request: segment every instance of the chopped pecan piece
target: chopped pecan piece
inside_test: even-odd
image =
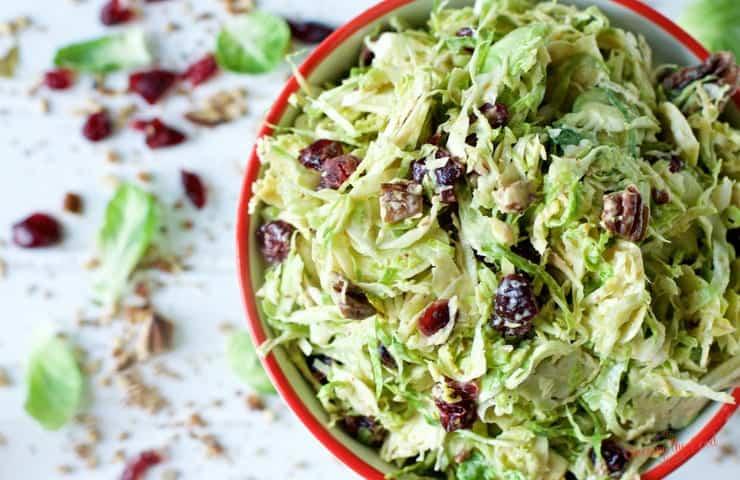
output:
[[[662,81],[663,85],[666,90],[681,90],[691,83],[695,81],[711,75],[717,77],[722,84],[729,85],[731,88],[730,97],[740,89],[740,68],[735,62],[733,54],[729,52],[718,52],[710,56],[701,64],[691,67],[686,67],[675,71],[665,77]]]
[[[637,243],[644,239],[646,234],[650,216],[649,206],[643,200],[639,191],[634,185],[630,185],[624,191],[608,194],[603,197],[604,203],[601,219],[605,228],[614,234]]]
[[[145,325],[139,336],[137,347],[137,355],[138,359],[145,359],[150,357],[167,351],[171,348],[174,329],[174,325],[169,321],[151,309],[150,314]]]
[[[334,290],[338,296],[338,306],[342,315],[347,319],[362,320],[375,314],[376,310],[370,303],[364,292],[357,286],[344,279],[341,279],[334,284]]]
[[[421,212],[423,207],[422,188],[420,184],[410,181],[401,180],[391,183],[385,183],[381,185],[381,194],[380,198],[381,214],[384,221],[388,223],[394,223],[413,216]]]

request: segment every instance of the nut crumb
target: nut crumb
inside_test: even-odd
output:
[[[64,475],[68,475],[74,473],[74,468],[68,465],[61,465],[56,468],[56,469],[59,474]]]
[[[113,150],[107,150],[105,154],[106,161],[110,163],[119,163],[121,159],[119,153]]]
[[[213,458],[222,456],[225,454],[225,450],[215,436],[208,434],[210,435],[205,435],[200,439],[206,447],[206,454],[208,458]]]
[[[126,405],[142,409],[152,414],[157,413],[169,404],[169,403],[155,387],[145,384],[141,378],[138,372],[130,370],[116,376],[116,382],[119,388],[125,395],[124,402]]]
[[[137,347],[137,356],[140,361],[162,353],[171,349],[174,330],[174,324],[157,313],[150,309],[150,313],[143,328],[140,332]]]
[[[130,437],[130,433],[126,431],[123,431],[118,435],[117,439],[120,441],[125,441],[129,439]]]
[[[6,370],[2,367],[0,367],[0,388],[7,387],[11,386],[11,381],[9,375],[8,375]]]
[[[63,209],[70,213],[77,214],[81,214],[83,211],[83,201],[80,195],[72,192],[69,192],[65,194],[63,202]]]
[[[137,178],[142,182],[147,183],[151,182],[153,178],[153,176],[150,172],[144,171],[139,171],[137,174]]]
[[[188,419],[187,424],[187,426],[192,427],[203,427],[207,426],[207,424],[203,418],[198,414],[197,413],[193,413]]]
[[[112,461],[114,463],[124,463],[126,459],[125,452],[125,451],[121,449],[114,451],[114,455]]]
[[[263,411],[266,407],[263,399],[258,395],[253,393],[246,396],[246,403],[249,409],[255,411]]]
[[[5,436],[1,433],[0,434],[0,447],[7,445],[7,440]]]

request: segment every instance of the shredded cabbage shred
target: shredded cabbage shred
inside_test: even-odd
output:
[[[279,220],[293,227],[285,259],[267,265],[258,295],[262,314],[275,335],[260,351],[283,347],[313,386],[332,423],[373,444],[389,466],[389,478],[508,479],[636,479],[674,431],[689,425],[709,401],[733,403],[729,390],[740,379],[740,262],[736,255],[740,209],[740,134],[723,115],[733,87],[709,75],[668,91],[659,73],[679,67],[655,67],[645,38],[613,26],[600,10],[524,0],[479,0],[470,8],[437,7],[425,27],[416,29],[396,22],[364,41],[373,63],[355,67],[338,84],[307,87],[291,99],[299,114],[294,122],[258,142],[262,172],[254,187],[252,211],[264,223]],[[380,185],[411,178],[414,161],[423,160],[429,173],[445,164],[438,152],[448,152],[465,170],[454,188],[455,202],[442,202],[433,174],[424,177],[422,211],[394,223],[383,218]],[[516,272],[529,278],[539,308],[529,335],[513,340],[491,326],[501,279]],[[319,188],[321,173],[299,163],[300,151],[320,139],[334,140],[361,162],[339,189]],[[603,213],[606,196],[631,187],[650,216],[644,234],[631,237],[608,227]],[[475,422],[457,430],[444,428],[435,390],[440,385],[475,384]],[[426,309],[438,299],[448,299],[451,320],[432,336],[423,335],[418,324]],[[364,319],[346,318],[338,302],[338,277],[375,311]],[[480,106],[504,104],[508,114],[503,126],[487,120]],[[613,221],[628,222],[626,209]]]

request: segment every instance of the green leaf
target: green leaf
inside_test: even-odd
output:
[[[480,453],[475,452],[469,459],[459,465],[456,472],[457,478],[459,480],[494,480],[496,477],[493,470]]]
[[[97,280],[94,288],[99,300],[106,304],[111,304],[117,301],[125,287],[129,277],[150,246],[158,231],[160,223],[160,214],[159,207],[153,195],[132,184],[125,183],[120,185],[107,206],[103,224],[98,235],[98,243],[100,266],[97,273]]]
[[[11,78],[14,76],[16,67],[18,63],[19,57],[19,50],[18,46],[12,46],[3,57],[0,57],[0,77]]]
[[[265,12],[256,11],[249,14],[238,17],[225,26],[218,35],[216,49],[216,57],[220,66],[228,70],[241,73],[263,73],[271,71],[283,60],[290,42],[291,34],[287,22],[281,18]]]
[[[243,381],[259,392],[267,394],[276,392],[259,359],[249,334],[245,332],[237,332],[228,337],[226,350],[228,362],[233,372]]]
[[[67,342],[55,335],[49,335],[36,345],[30,357],[27,376],[27,396],[25,406],[25,410],[45,428],[49,430],[57,430],[67,423],[77,412],[81,403],[83,395],[83,377],[73,353]]]
[[[696,0],[685,9],[680,19],[680,23],[709,49],[713,51],[728,50],[732,51],[736,58],[740,58],[740,3],[736,0]]]
[[[72,44],[59,49],[55,55],[54,62],[57,66],[71,69],[79,72],[102,73],[137,68],[150,64],[152,60],[144,34],[136,29],[130,31]]]

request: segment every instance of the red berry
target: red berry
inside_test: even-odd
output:
[[[104,5],[101,11],[100,18],[103,24],[109,26],[125,23],[133,19],[136,15],[135,11],[132,9],[121,5],[120,0],[111,0]]]
[[[207,195],[206,189],[200,177],[196,174],[185,170],[181,170],[181,179],[183,187],[187,197],[196,208],[201,209],[206,205]]]
[[[304,43],[319,43],[329,36],[334,30],[332,27],[316,22],[310,21],[306,22],[292,21],[288,21],[293,38]]]
[[[193,87],[197,86],[205,82],[218,73],[219,68],[215,58],[212,54],[209,54],[191,65],[181,74],[181,78],[191,83]]]
[[[336,190],[340,188],[354,172],[362,160],[353,155],[349,154],[327,159],[321,166],[321,175],[319,188],[328,188]]]
[[[480,111],[489,122],[492,128],[498,128],[507,124],[509,117],[509,112],[507,106],[502,103],[496,102],[495,104],[487,103],[484,104],[480,107]]]
[[[492,326],[507,339],[525,339],[533,333],[533,319],[538,314],[539,310],[533,289],[529,278],[521,274],[515,273],[503,277],[497,289],[494,307],[494,314],[491,321]]]
[[[163,460],[160,454],[155,451],[144,451],[127,463],[124,471],[121,477],[121,480],[142,480],[145,472],[155,465],[159,464]]]
[[[101,110],[101,111],[91,114],[87,119],[83,127],[83,135],[89,140],[93,142],[98,142],[103,140],[111,135],[113,131],[113,127],[109,116],[106,110]]]
[[[155,118],[151,120],[137,120],[131,123],[132,128],[141,131],[145,133],[146,144],[152,149],[157,149],[177,145],[185,141],[187,137],[181,132],[164,124],[160,119]]]
[[[476,399],[478,392],[478,386],[474,383],[462,383],[454,381],[448,378],[444,383],[436,384],[434,395],[435,399],[435,404],[439,412],[442,425],[447,432],[452,432],[461,429],[467,429],[471,428],[477,419],[477,414]],[[452,401],[445,401],[449,399]]]
[[[433,335],[446,326],[450,320],[449,301],[445,299],[441,300],[438,300],[429,305],[418,320],[418,328],[422,334],[428,337]]]
[[[50,246],[60,242],[62,235],[62,228],[58,221],[49,215],[42,213],[34,213],[12,226],[12,238],[14,243],[18,246],[24,248],[37,248]]]
[[[139,72],[130,75],[129,80],[129,91],[134,92],[140,95],[150,104],[154,104],[164,96],[168,90],[172,88],[177,80],[178,75],[171,71],[159,69],[154,70]]]
[[[275,264],[282,262],[288,255],[290,251],[290,242],[292,234],[294,230],[293,226],[281,220],[277,220],[261,225],[257,231],[257,238],[262,254],[268,263]]]
[[[56,69],[45,73],[44,78],[44,85],[53,90],[63,90],[72,86],[74,82],[74,72],[67,69]]]
[[[343,155],[343,147],[341,143],[336,141],[325,139],[319,139],[308,146],[300,150],[298,160],[304,167],[320,171],[323,163],[331,158]]]

